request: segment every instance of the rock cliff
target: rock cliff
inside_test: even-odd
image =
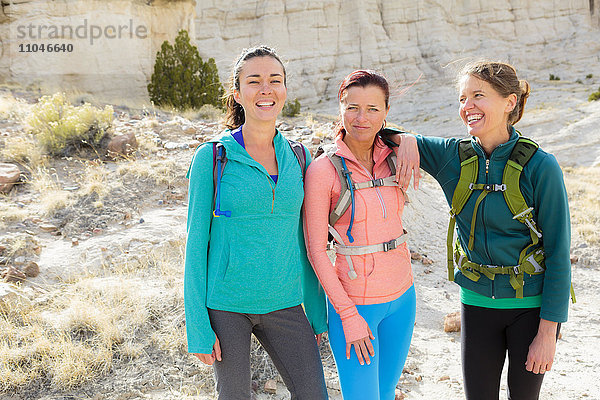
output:
[[[276,47],[288,63],[290,98],[300,98],[303,105],[327,109],[335,95],[338,83],[345,74],[358,67],[380,69],[398,86],[409,84],[421,76],[422,83],[452,76],[454,61],[470,57],[495,57],[513,62],[523,71],[538,71],[547,77],[549,71],[567,79],[598,70],[600,54],[600,0],[515,0],[503,2],[488,0],[410,0],[240,0],[233,2],[210,0],[169,0],[57,0],[52,2],[36,0],[1,0],[0,37],[2,48],[0,64],[0,82],[40,85],[88,92],[100,98],[124,98],[132,101],[147,100],[146,85],[152,72],[153,59],[163,40],[172,40],[179,29],[187,29],[195,40],[202,57],[215,57],[222,79],[226,81],[230,65],[242,48],[261,43]],[[73,49],[59,48],[51,53],[32,50],[32,45],[51,44],[73,44]]]
[[[598,0],[551,1],[543,0],[530,1],[524,0],[500,2],[492,0],[413,1],[407,0],[335,0],[239,1],[234,8],[228,3],[212,0],[198,0],[196,7],[195,27],[197,44],[201,54],[215,57],[223,77],[241,48],[261,43],[275,46],[288,62],[290,96],[300,98],[303,104],[315,104],[335,97],[339,81],[349,72],[359,67],[379,69],[399,85],[411,83],[421,75],[425,81],[454,74],[454,68],[445,68],[454,61],[467,57],[493,57],[515,62],[520,70],[549,71],[565,77],[574,76],[587,69],[598,69],[600,58],[600,5]]]

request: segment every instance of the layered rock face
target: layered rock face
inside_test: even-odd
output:
[[[201,55],[215,57],[222,77],[242,48],[261,43],[275,46],[288,62],[290,96],[312,105],[335,98],[338,84],[346,74],[357,68],[372,68],[384,72],[390,80],[400,85],[414,82],[422,74],[421,80],[429,80],[454,74],[453,62],[470,57],[498,58],[515,63],[521,71],[551,69],[562,76],[597,67],[600,53],[599,0],[577,0],[565,2],[537,0],[498,1],[492,0],[413,1],[409,0],[338,0],[238,1],[235,6],[215,0],[198,0],[196,7],[196,39]]]
[[[173,40],[179,29],[186,29],[195,40],[202,58],[215,57],[222,80],[226,82],[231,64],[243,48],[262,43],[276,47],[287,62],[289,81],[289,96],[315,108],[331,103],[340,80],[349,72],[357,68],[371,68],[383,71],[396,86],[406,85],[421,77],[421,82],[453,75],[455,61],[470,57],[492,57],[514,62],[521,71],[549,71],[567,78],[598,69],[600,49],[600,0],[553,1],[549,0],[514,0],[509,2],[490,0],[411,1],[407,0],[238,0],[234,2],[211,0],[54,0],[3,0],[0,15],[0,35],[3,56],[0,61],[0,82],[79,90],[104,99],[148,100],[146,86],[151,76],[154,59],[163,40]],[[73,45],[72,49],[54,46],[52,53],[38,51],[41,44]]]
[[[52,1],[28,0],[1,1],[0,20],[0,36],[3,56],[0,60],[0,81],[42,87],[45,91],[62,90],[72,90],[90,94],[106,101],[119,101],[125,99],[134,103],[148,100],[146,87],[152,72],[155,56],[164,40],[173,41],[179,30],[183,28],[193,33],[194,0],[169,1],[165,0],[56,0]]]

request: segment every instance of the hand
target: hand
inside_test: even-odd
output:
[[[315,335],[315,336],[317,344],[317,346],[320,346],[322,339],[322,337],[323,333],[322,333]]]
[[[400,145],[397,149],[397,156],[398,164],[396,174],[396,179],[400,187],[404,190],[408,189],[411,177],[412,174],[414,178],[413,184],[416,191],[419,185],[419,181],[421,177],[420,168],[420,161],[417,141],[414,135],[407,134],[403,134],[401,135],[393,135],[389,138]]]
[[[211,354],[207,354],[193,353],[192,354],[199,359],[199,360],[208,365],[212,365],[215,361],[215,360],[220,361],[222,360],[221,355],[220,343],[218,339],[218,337],[216,337],[215,343],[213,346],[213,350]]]
[[[538,374],[543,374],[546,372],[551,370],[556,348],[556,342],[557,324],[558,323],[541,319],[537,334],[530,345],[526,363],[525,362],[526,370]]]
[[[374,349],[371,341],[375,338],[368,326],[367,325],[368,336],[358,340],[348,343],[346,347],[346,358],[350,360],[351,348],[353,346],[358,359],[360,365],[364,365],[365,360],[368,365],[370,365],[370,360],[369,353],[372,358],[374,355]]]

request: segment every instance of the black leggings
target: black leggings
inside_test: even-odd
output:
[[[251,398],[251,375],[250,364],[251,334],[255,335],[272,360],[291,394],[291,400],[324,400],[328,398],[320,356],[314,334],[302,307],[301,305],[264,314],[246,314],[208,309],[212,327],[220,341],[222,353],[222,361],[216,361],[213,365],[217,382],[218,400],[247,400]]]
[[[465,394],[467,400],[499,400],[500,381],[507,350],[509,362],[508,371],[508,400],[538,400],[544,374],[535,374],[526,370],[525,365],[530,345],[537,334],[540,320],[539,313],[541,308],[511,309],[492,309],[462,304],[462,363]],[[560,327],[560,323],[557,330],[557,337]]]

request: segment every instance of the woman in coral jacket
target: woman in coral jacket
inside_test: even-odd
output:
[[[329,339],[336,362],[344,400],[361,399],[392,399],[408,352],[414,325],[416,303],[410,257],[401,220],[405,199],[403,189],[394,181],[394,175],[387,160],[392,150],[385,145],[377,135],[384,126],[389,107],[389,86],[384,77],[372,71],[359,70],[351,73],[341,84],[338,95],[341,118],[334,147],[327,149],[325,154],[313,161],[307,171],[305,183],[305,234],[309,258],[328,298]],[[357,188],[349,194],[352,203],[333,225],[329,228],[330,214],[334,210],[342,191],[341,177],[349,175]],[[335,237],[337,254],[334,266],[326,254],[329,231]],[[338,175],[332,159],[338,160],[349,173]]]
[[[244,51],[234,66],[227,103],[227,129],[218,140],[225,150],[228,160],[214,188],[213,167],[215,157],[213,143],[199,146],[189,171],[189,201],[184,290],[188,350],[206,364],[214,365],[219,400],[251,399],[250,343],[253,333],[270,356],[294,399],[305,400],[328,399],[317,344],[326,328],[326,307],[324,297],[306,256],[300,213],[304,197],[302,164],[307,165],[311,156],[305,151],[305,162],[301,163],[289,143],[274,126],[286,99],[286,75],[284,67],[276,53],[268,47],[260,46]]]

